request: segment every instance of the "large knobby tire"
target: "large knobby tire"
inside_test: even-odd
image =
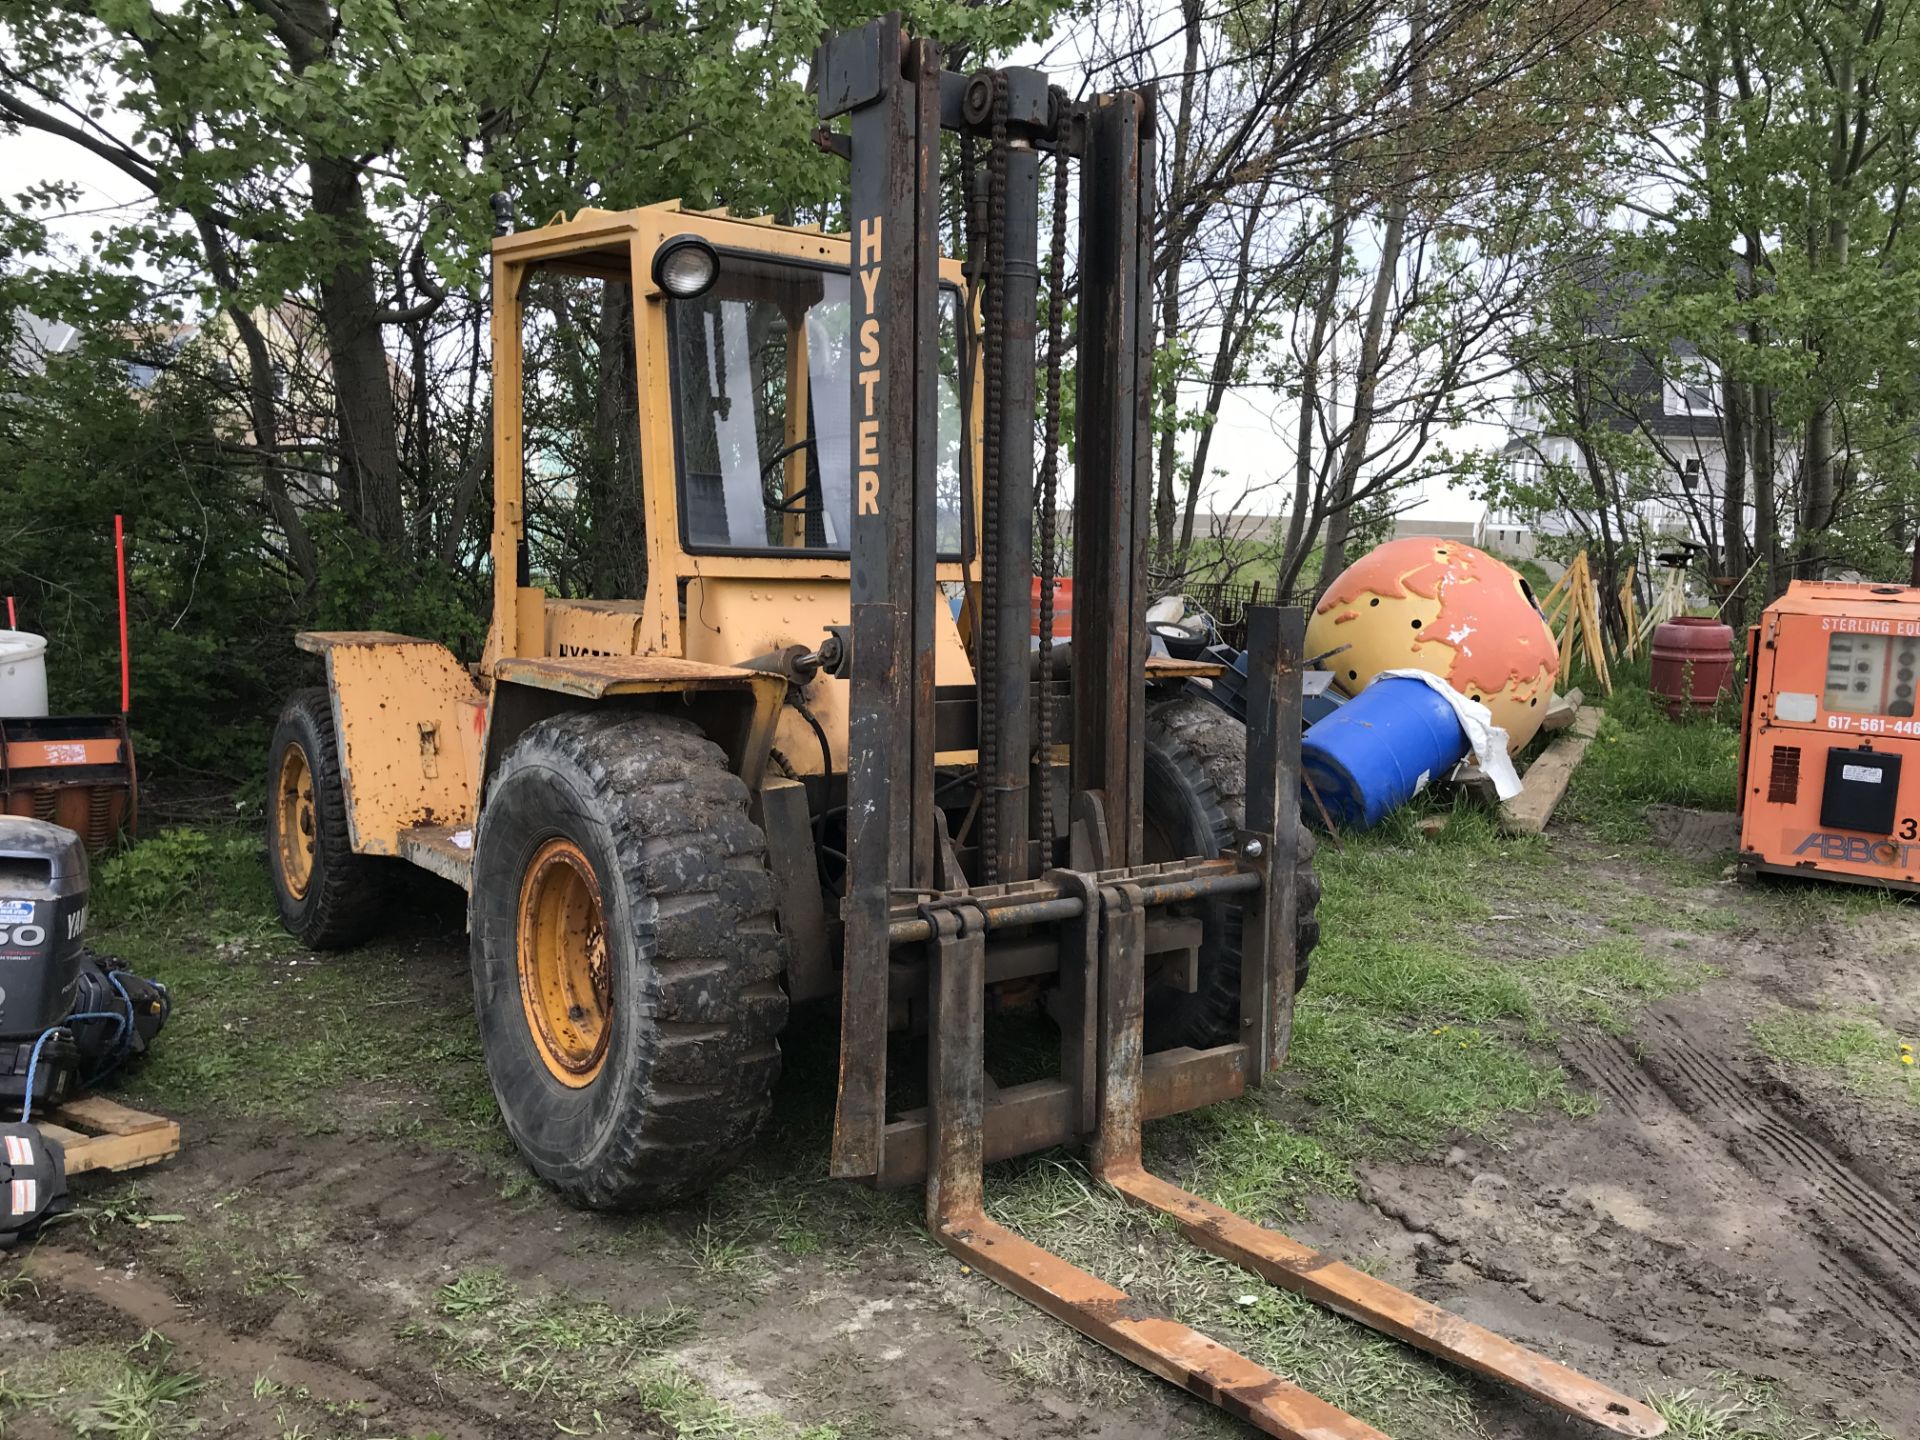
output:
[[[764,836],[748,817],[748,788],[727,768],[723,752],[685,719],[655,714],[582,712],[546,720],[520,737],[491,781],[475,838],[471,960],[485,1064],[509,1134],[532,1169],[574,1203],[601,1210],[674,1204],[701,1192],[741,1159],[769,1112],[788,1004],[779,980],[786,962]]]
[[[1207,700],[1185,696],[1154,707],[1149,714],[1145,752],[1144,826],[1146,859],[1153,861],[1191,856],[1219,856],[1244,822],[1246,799],[1246,738],[1243,724]],[[1207,928],[1211,938],[1199,956],[1197,987],[1191,992],[1168,985],[1150,985],[1145,1004],[1145,1043],[1150,1052],[1184,1045],[1204,1049],[1239,1041],[1241,906],[1214,900],[1215,922]],[[1314,868],[1315,840],[1303,824],[1296,831],[1296,994],[1307,982],[1310,956],[1319,939],[1318,905],[1321,886]]]
[[[379,924],[387,895],[387,870],[379,859],[355,854],[351,849],[330,698],[325,688],[296,692],[283,709],[270,745],[266,810],[269,867],[280,914],[286,929],[310,949],[344,949],[364,941]]]

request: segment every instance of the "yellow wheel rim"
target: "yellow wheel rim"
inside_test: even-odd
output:
[[[602,1069],[611,1032],[611,974],[599,885],[587,857],[570,840],[554,839],[541,846],[523,877],[518,904],[517,963],[522,1001],[531,1035],[545,1065],[558,1081],[576,1089],[590,1084]]]
[[[308,891],[314,866],[317,832],[312,771],[305,751],[298,743],[288,745],[282,757],[275,788],[276,848],[280,873],[287,890],[294,899],[303,899]]]

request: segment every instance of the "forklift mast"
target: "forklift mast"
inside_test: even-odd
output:
[[[887,1015],[895,947],[914,944],[898,921],[946,898],[1026,887],[1034,904],[1057,898],[1056,866],[1093,871],[1140,866],[1145,712],[1153,111],[1150,93],[1130,90],[1076,105],[1034,68],[945,72],[933,41],[908,38],[893,16],[829,40],[818,67],[821,118],[849,117],[847,136],[831,140],[851,167],[854,500],[851,545],[848,881],[844,905],[842,1072],[832,1160],[836,1175],[867,1178],[884,1173]],[[974,630],[978,826],[968,875],[934,799],[935,707],[957,701],[936,691],[932,647],[935,547],[936,320],[943,129],[988,149],[989,163],[967,176],[975,242],[966,269],[981,293],[984,392],[982,505],[974,536],[982,568]],[[1072,568],[1075,599],[1069,682],[1068,834],[1056,834],[1052,787],[1050,662],[1033,662],[1036,367],[1041,156],[1055,166],[1055,235],[1063,225],[1067,166],[1079,168],[1077,421]],[[1248,1027],[1255,1081],[1283,1057],[1291,1018],[1297,747],[1297,677],[1301,616],[1270,611],[1254,623],[1248,832],[1260,837],[1237,855],[1212,863],[1204,884],[1254,892],[1246,933],[1243,1012],[1269,1021]],[[1049,525],[1039,569],[1050,579],[1056,564]]]
[[[945,72],[935,44],[906,36],[896,14],[828,40],[815,64],[822,120],[848,117],[846,133],[820,137],[851,164],[852,492],[848,805],[840,1076],[832,1154],[834,1174],[888,1182],[925,1175],[928,1228],[957,1257],[1100,1343],[1273,1435],[1310,1440],[1382,1440],[1373,1428],[1019,1236],[984,1212],[985,1161],[1081,1141],[1096,1179],[1173,1221],[1190,1241],[1357,1320],[1623,1435],[1657,1436],[1666,1426],[1648,1406],[1150,1175],[1142,1163],[1142,1121],[1256,1085],[1283,1060],[1292,1018],[1303,618],[1299,609],[1250,611],[1245,824],[1222,854],[1144,861],[1143,816],[1154,128],[1152,94],[1132,89],[1074,104],[1031,68]],[[968,222],[969,337],[978,301],[984,398],[972,695],[942,695],[934,671],[938,253],[943,131],[958,134]],[[1053,161],[1055,264],[1063,251],[1067,166],[1080,170],[1077,383],[1066,833],[1054,821],[1050,642],[1062,274],[1052,275],[1040,555],[1034,533],[1039,190],[1043,154]],[[1196,922],[1195,902],[1230,900],[1241,916],[1238,1042],[1144,1053],[1145,963],[1172,927],[1225,926],[1221,905]],[[987,1082],[984,1038],[989,959],[1043,955],[1062,1037],[1057,1077],[995,1091]],[[974,709],[977,844],[958,846],[936,804],[936,715],[952,703]],[[890,1120],[887,1104],[887,1015],[923,985],[929,1029],[925,1115]],[[1042,598],[1038,665],[1031,649],[1036,561]]]

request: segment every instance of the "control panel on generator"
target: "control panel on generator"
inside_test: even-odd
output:
[[[1844,881],[1920,891],[1920,593],[1920,587],[1836,582],[1794,582],[1748,632],[1748,676],[1740,761],[1742,870],[1817,875]]]

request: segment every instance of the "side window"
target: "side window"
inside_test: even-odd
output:
[[[622,280],[542,268],[529,273],[522,288],[522,462],[526,531],[532,583],[568,598],[637,599],[644,595],[646,579],[645,515],[641,485],[637,389],[631,287]],[[608,270],[625,269],[623,250],[607,261]]]

